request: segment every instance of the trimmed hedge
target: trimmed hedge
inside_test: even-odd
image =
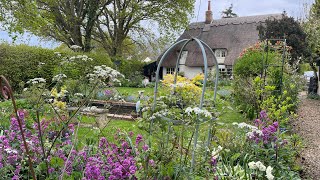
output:
[[[5,76],[10,82],[13,89],[17,91],[22,89],[25,82],[32,78],[41,77],[45,79],[50,82],[53,76],[53,69],[58,65],[58,60],[55,56],[53,50],[45,49],[37,47],[32,47],[25,45],[21,45],[13,46],[6,44],[0,44],[0,74]],[[40,63],[44,63],[43,65],[39,65]]]
[[[53,76],[60,72],[60,65],[61,59],[57,57],[54,50],[24,45],[16,45],[0,44],[0,74],[5,76],[10,82],[12,87],[15,91],[21,91],[24,86],[25,82],[32,78],[41,77],[46,79],[48,84],[50,84]],[[94,59],[94,61],[90,62],[73,64],[72,67],[66,67],[61,69],[63,69],[62,73],[65,73],[68,77],[72,78],[76,78],[87,73],[83,70],[92,66],[104,64],[108,66],[114,67],[114,66],[109,57],[105,55],[92,53],[86,53],[86,55]],[[67,51],[69,52],[61,52],[62,55],[67,56],[73,56],[78,55],[84,53],[76,53]]]

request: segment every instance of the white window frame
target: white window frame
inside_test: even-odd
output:
[[[174,74],[175,72],[175,68],[166,68],[166,74]]]
[[[227,54],[227,50],[225,49],[216,49],[215,52],[215,56],[218,58],[225,58]]]

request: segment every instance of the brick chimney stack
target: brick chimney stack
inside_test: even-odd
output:
[[[209,0],[208,3],[208,10],[206,11],[206,15],[205,24],[210,24],[213,20],[213,15],[211,9],[211,0]]]

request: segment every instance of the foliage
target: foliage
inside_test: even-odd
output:
[[[309,95],[308,93],[308,97],[309,99],[320,100],[320,95],[314,93],[310,93]]]
[[[264,44],[259,43],[255,44],[255,45],[243,50],[243,51],[234,66],[234,74],[242,78],[249,77],[253,77],[261,75],[263,72],[263,62],[265,53],[262,48],[263,48]],[[281,57],[279,53],[269,51],[268,54],[268,63],[271,64],[278,62],[281,62]]]
[[[233,12],[233,4],[231,4],[230,7],[229,7],[223,11],[222,11],[221,15],[222,13],[222,18],[229,18],[238,17],[238,15],[237,14]]]
[[[47,80],[50,85],[54,72],[54,68],[58,65],[58,60],[54,54],[53,50],[49,50],[35,47],[29,47],[24,45],[12,46],[5,44],[0,44],[0,74],[4,75],[10,80],[13,89],[17,91],[21,91],[24,85],[24,82],[26,82],[30,79],[34,78],[41,77]]]
[[[119,64],[118,68],[120,72],[124,72],[123,73],[126,78],[127,79],[122,79],[121,83],[123,83],[120,85],[127,87],[134,87],[138,88],[139,87],[143,87],[142,80],[143,82],[144,77],[142,73],[143,71],[143,67],[145,64],[144,62],[136,60],[127,60],[121,59],[120,61],[119,59]]]
[[[306,34],[303,30],[299,23],[295,21],[293,17],[288,17],[284,12],[281,19],[270,19],[266,20],[266,22],[265,26],[263,25],[258,26],[257,28],[259,31],[260,36],[261,40],[270,39],[286,39],[286,43],[293,48],[290,52],[292,58],[291,58],[289,62],[291,65],[297,63],[295,62],[299,62],[299,58],[302,57],[309,57],[310,55],[310,51],[308,47],[307,39],[306,38]],[[276,44],[276,41],[271,42]]]
[[[307,61],[314,72],[316,77],[318,76],[316,72],[317,72],[316,63],[320,56],[320,46],[319,48],[320,41],[319,36],[320,38],[320,33],[319,29],[320,23],[319,19],[320,15],[320,10],[319,12],[320,6],[320,1],[316,0],[313,4],[310,10],[309,16],[307,19],[307,21],[302,23],[303,30],[304,30],[307,36],[306,37],[311,52],[311,56],[307,58]]]
[[[91,42],[94,28],[102,11],[111,1],[109,0],[105,1],[99,0],[94,2],[92,1],[85,1],[81,0],[73,1],[69,0],[65,1],[60,0],[56,1],[49,0],[39,1],[30,1],[26,2],[20,0],[16,1],[0,1],[1,7],[1,16],[6,28],[11,32],[15,32],[24,33],[25,30],[41,37],[50,38],[67,44],[70,48],[74,46],[79,47],[84,51],[88,52],[92,49]],[[9,16],[11,20],[8,20]]]
[[[197,74],[192,80],[191,80],[193,84],[194,84],[198,86],[202,86],[203,84],[204,78],[204,74],[202,73]]]
[[[182,104],[190,104],[197,103],[194,99],[196,97],[200,97],[202,90],[201,88],[194,84],[189,79],[177,75],[177,80],[175,85],[174,82],[174,75],[168,74],[166,75],[165,75],[163,80],[162,82],[163,86],[164,86],[171,89],[173,93],[177,95],[180,99]]]
[[[184,29],[188,24],[188,15],[192,13],[193,9],[194,0],[178,0],[173,2],[169,2],[165,0],[153,1],[139,1],[135,0],[123,1],[101,0],[95,1],[75,0],[59,1],[48,0],[40,1],[34,0],[26,2],[22,0],[8,2],[5,0],[0,1],[1,10],[0,19],[10,32],[21,32],[28,31],[39,36],[47,38],[52,38],[66,44],[71,48],[75,47],[79,50],[90,51],[93,47],[92,40],[100,44],[110,56],[114,57],[121,56],[132,43],[137,44],[141,43],[141,35],[153,35],[153,32],[141,23],[145,22],[158,25],[159,29],[165,34]]]
[[[88,53],[84,54],[68,52],[56,53],[52,50],[36,47],[32,47],[24,45],[11,46],[6,44],[0,44],[0,64],[3,66],[0,66],[0,73],[6,76],[10,81],[13,89],[18,92],[22,90],[28,80],[33,78],[42,77],[47,81],[47,85],[51,85],[54,74],[60,74],[62,73],[67,75],[67,77],[77,79],[81,76],[85,76],[93,66],[102,65],[104,64],[112,67],[112,63],[108,56],[102,54]],[[62,63],[71,59],[72,56],[74,61],[69,61],[69,63]],[[62,56],[65,57],[64,61],[62,60]]]
[[[287,62],[283,66],[283,76],[281,73],[282,61],[279,52],[277,51],[268,52],[268,64],[273,64],[266,69],[263,66],[263,58],[266,52],[262,48],[264,44],[258,44],[244,51],[235,65],[234,70],[234,81],[233,85],[234,89],[234,100],[241,110],[251,119],[258,115],[261,110],[267,110],[270,115],[273,119],[277,119],[282,123],[287,123],[290,117],[297,107],[298,97],[298,92],[302,86],[302,82],[300,77],[292,67]]]

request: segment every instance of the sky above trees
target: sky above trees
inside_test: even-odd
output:
[[[293,16],[295,18],[304,18],[307,12],[305,7],[305,3],[309,7],[315,0],[211,0],[212,8],[214,19],[221,19],[221,12],[233,4],[233,11],[239,16],[245,16],[265,14],[281,13],[285,10],[289,16]],[[24,36],[17,39],[16,42],[18,44],[22,43],[30,45],[40,45],[44,47],[50,48],[55,47],[59,45],[59,43],[51,42],[46,41],[36,37],[29,34],[25,34]],[[196,0],[194,14],[194,16],[191,20],[191,22],[204,21],[205,17],[205,12],[207,8],[208,0]],[[0,42],[12,42],[12,40],[6,32],[0,30]],[[200,11],[198,10],[200,6]]]
[[[281,13],[285,10],[289,16],[296,18],[300,18],[305,15],[305,3],[309,7],[315,0],[211,0],[211,3],[214,19],[221,19],[221,12],[227,8],[233,3],[233,11],[240,16],[260,15],[264,14],[268,14]],[[208,0],[196,0],[195,9],[194,13],[196,17],[198,13],[199,6],[200,4],[200,11],[198,21],[204,21],[205,17],[205,12],[207,8]],[[197,22],[197,17],[192,18],[192,22]]]

